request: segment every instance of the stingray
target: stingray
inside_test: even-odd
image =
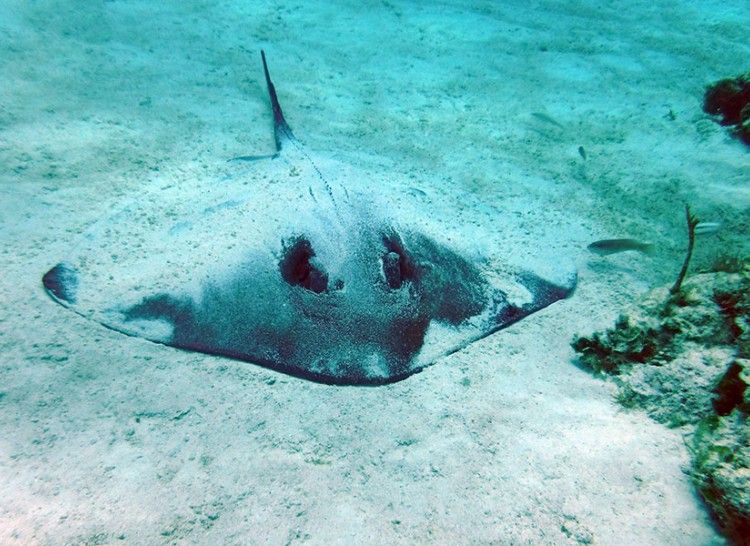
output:
[[[139,195],[84,232],[69,254],[43,276],[43,285],[54,300],[81,315],[119,332],[186,350],[231,357],[321,383],[365,385],[382,384],[404,379],[441,358],[572,294],[577,275],[546,238],[522,225],[523,210],[492,207],[454,184],[436,182],[434,187],[414,187],[414,181],[362,160],[360,168],[308,149],[296,138],[284,117],[264,54],[260,53],[274,121],[275,154],[238,157],[213,170],[218,175],[154,179]]]

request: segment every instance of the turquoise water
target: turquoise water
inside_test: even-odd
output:
[[[397,544],[448,543],[485,544],[722,544],[683,469],[689,462],[681,434],[614,405],[608,385],[573,366],[570,337],[606,327],[638,294],[675,279],[685,247],[683,205],[688,202],[701,220],[721,223],[720,231],[699,239],[692,268],[702,270],[726,256],[748,255],[748,149],[700,110],[706,84],[747,71],[749,9],[743,2],[628,2],[626,7],[587,2],[293,3],[235,2],[11,2],[0,7],[0,220],[4,262],[0,296],[0,542],[10,544],[122,543],[145,544]],[[438,347],[428,369],[395,384],[368,389],[325,386],[240,361],[167,347],[113,331],[53,303],[41,285],[42,274],[83,247],[81,267],[93,273],[92,292],[103,302],[122,302],[133,286],[187,285],[201,268],[225,262],[266,235],[310,216],[323,237],[331,210],[253,162],[234,172],[228,158],[274,153],[273,120],[259,57],[265,49],[284,113],[296,136],[344,193],[353,188],[379,203],[356,211],[357,225],[372,226],[370,215],[413,224],[475,265],[489,257],[490,285],[523,266],[562,283],[559,270],[577,270],[576,293],[447,357],[455,324],[428,333],[427,346]],[[654,255],[620,254],[602,260],[584,250],[591,241],[629,236],[655,244]],[[176,227],[182,246],[164,243],[152,226]],[[271,324],[283,314],[273,304],[254,313]],[[434,283],[419,300],[439,301],[446,284]],[[198,238],[187,239],[195,217],[203,218]],[[123,281],[102,261],[119,262]],[[242,222],[231,211],[248,202]]]

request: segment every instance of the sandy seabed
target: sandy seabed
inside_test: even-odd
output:
[[[720,232],[699,241],[694,268],[706,268],[722,256],[750,251],[750,153],[700,110],[706,84],[748,70],[750,6],[743,2],[632,1],[625,8],[593,2],[394,2],[286,3],[254,2],[82,2],[8,0],[0,6],[0,236],[0,544],[423,544],[722,544],[686,474],[689,461],[682,434],[615,405],[611,386],[576,367],[569,339],[607,326],[641,292],[674,279],[685,247],[683,205],[688,202],[702,219],[723,223]],[[527,198],[530,223],[542,218],[566,245],[579,247],[579,286],[575,295],[469,347],[400,383],[376,388],[335,388],[285,376],[246,363],[186,352],[117,334],[53,304],[41,287],[41,275],[64,256],[75,236],[150,185],[216,173],[228,157],[272,150],[271,124],[257,51],[267,49],[287,117],[301,141],[348,163],[374,165],[433,190],[456,184],[488,204]],[[621,254],[603,260],[584,251],[591,240],[631,235],[656,244],[654,256]]]

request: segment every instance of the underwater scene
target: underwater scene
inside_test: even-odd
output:
[[[407,1],[327,2],[91,0],[4,0],[0,10],[0,545],[188,544],[351,545],[477,544],[508,545],[750,545],[750,4],[743,1]]]

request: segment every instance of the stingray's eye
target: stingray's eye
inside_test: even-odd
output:
[[[299,286],[316,293],[321,293],[326,291],[328,287],[328,276],[315,258],[315,253],[310,243],[307,239],[301,237],[292,241],[291,245],[284,247],[284,253],[279,265],[282,277],[288,284]]]
[[[400,289],[403,283],[414,279],[416,271],[413,262],[407,253],[400,238],[395,234],[383,236],[386,253],[381,258],[382,273],[386,282],[391,289]]]
[[[387,252],[382,259],[382,268],[383,274],[388,285],[392,288],[400,288],[403,282],[400,269],[400,256],[394,252]]]

